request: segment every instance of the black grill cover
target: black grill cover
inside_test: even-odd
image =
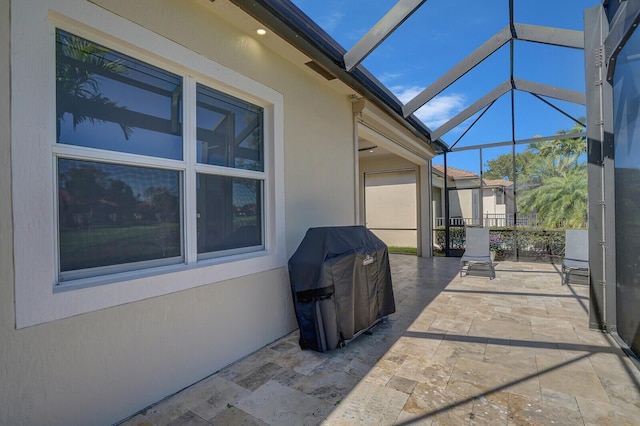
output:
[[[322,352],[333,349],[347,342],[379,321],[382,317],[395,312],[395,307],[387,246],[369,230],[363,226],[348,226],[346,227],[325,227],[309,229],[300,245],[288,263],[290,280],[297,319],[300,330],[300,346]]]

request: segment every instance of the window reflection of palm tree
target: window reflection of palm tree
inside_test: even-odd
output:
[[[107,58],[107,50],[93,43],[73,35],[58,32],[56,36],[56,48],[57,60],[56,64],[57,114],[57,141],[60,142],[60,126],[65,114],[69,113],[72,117],[74,131],[79,124],[89,120],[92,124],[96,121],[106,121],[100,118],[100,111],[109,110],[128,110],[123,106],[118,106],[116,102],[103,95],[100,89],[99,74],[127,74],[127,67],[118,59],[113,60]],[[125,122],[118,123],[127,141],[133,132],[133,128]]]

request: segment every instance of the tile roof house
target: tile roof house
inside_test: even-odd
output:
[[[508,216],[512,213],[513,188],[513,182],[500,179],[483,179],[480,186],[480,177],[477,173],[452,167],[447,167],[447,191],[449,195],[451,224],[460,225],[505,226],[508,220]],[[432,185],[434,226],[443,226],[445,214],[444,209],[445,200],[444,181],[444,167],[440,165],[432,165],[433,175]]]

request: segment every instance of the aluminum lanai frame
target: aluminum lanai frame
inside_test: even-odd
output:
[[[440,138],[454,126],[455,121],[447,122],[434,133],[413,115],[415,111],[471,70],[506,44],[510,44],[510,79],[479,100],[466,110],[467,118],[509,91],[511,96],[511,112],[512,154],[515,167],[515,112],[514,91],[519,90],[528,92],[578,123],[582,124],[561,109],[544,100],[540,95],[547,96],[584,104],[584,96],[575,92],[514,78],[514,41],[518,40],[576,49],[584,49],[584,32],[526,24],[514,23],[513,0],[509,0],[509,24],[405,105],[401,103],[390,91],[360,64],[370,54],[425,2],[418,0],[399,0],[348,52],[290,1],[282,0],[230,0],[235,4],[307,55],[321,68],[345,82],[387,112],[440,154],[445,154],[453,150]],[[449,239],[448,220],[446,223],[447,247]],[[461,115],[451,120],[464,121]],[[445,212],[449,201],[445,197]]]
[[[490,56],[507,43],[517,40],[521,40],[565,47],[583,49],[582,32],[573,30],[568,30],[514,23],[512,32],[509,26],[505,27],[450,70],[412,99],[403,108],[403,113],[407,116],[413,113]],[[518,28],[522,36],[518,36]]]
[[[381,43],[414,12],[427,0],[399,0],[393,8],[376,24],[347,52],[343,56],[346,71],[350,71],[361,62]]]
[[[434,137],[432,131],[411,114],[494,53],[505,44],[518,40],[577,49],[582,49],[584,44],[582,31],[515,23],[513,19],[513,0],[509,0],[510,23],[436,81],[404,105],[379,81],[360,64],[381,43],[420,7],[427,0],[400,0],[348,52],[291,2],[283,0],[230,0],[235,4],[295,46],[328,72],[355,88],[377,105],[401,120],[405,126],[440,153],[448,151],[450,147],[438,137]],[[520,90],[584,104],[584,96],[572,91],[518,79],[512,76],[510,90]],[[513,69],[513,51],[511,59]]]
[[[494,89],[434,131],[431,134],[434,139],[438,139],[485,107],[489,108],[496,100],[508,92],[511,91],[511,111],[512,141],[505,143],[486,144],[482,146],[500,146],[510,144],[514,146],[512,152],[513,162],[515,167],[515,145],[523,141],[515,141],[515,112],[514,91],[519,90],[530,93],[543,102],[580,124],[578,120],[544,99],[540,95],[563,100],[569,102],[585,105],[585,94],[577,92],[515,78],[513,72],[513,40],[520,40],[578,49],[584,49],[584,40],[582,31],[567,30],[524,24],[516,24],[513,19],[513,0],[509,0],[510,24],[496,34],[477,49],[406,104],[403,108],[404,114],[411,114],[425,104],[490,56],[507,43],[510,43],[510,60],[511,64],[510,79]],[[445,242],[447,255],[449,255],[450,234],[449,221],[445,221]],[[448,207],[449,199],[445,196],[445,214],[449,211]],[[452,146],[448,151],[468,150],[470,147],[456,149]],[[515,205],[513,223],[516,224]],[[445,175],[447,161],[445,151]],[[447,191],[447,183],[445,178],[445,194]],[[475,120],[464,134],[474,125]],[[586,136],[582,132],[579,137]],[[514,239],[516,231],[514,225]],[[547,140],[555,137],[548,137]]]
[[[580,104],[586,105],[584,93],[577,92],[515,78],[513,70],[514,58],[513,40],[520,40],[576,49],[584,49],[584,37],[581,31],[570,30],[515,23],[513,16],[513,0],[509,0],[509,25],[500,31],[405,105],[403,111],[405,115],[411,114],[443,91],[506,44],[510,43],[510,79],[491,91],[431,133],[432,138],[438,139],[485,107],[489,108],[496,100],[508,92],[511,92],[511,101],[512,163],[515,171],[515,145],[519,143],[515,138],[515,108],[514,91],[519,90],[530,93],[576,122],[582,124],[561,109],[543,99],[540,95]],[[445,196],[445,254],[449,255],[450,238],[449,207],[448,209],[449,197]],[[515,222],[517,223],[515,203],[517,199],[517,193],[513,201],[514,240],[517,238]],[[445,175],[446,177],[447,164],[445,151]],[[445,194],[447,193],[447,182],[445,178]],[[474,125],[474,121],[464,134]],[[452,146],[447,152],[454,151]],[[514,189],[516,183],[514,174]],[[516,248],[516,260],[518,255]],[[490,146],[500,146],[495,144]]]
[[[584,93],[559,88],[529,81],[514,78],[504,82],[435,130],[431,132],[432,137],[439,138],[465,121],[486,106],[510,91],[517,90],[530,93],[554,98],[574,103],[585,105],[585,97]]]

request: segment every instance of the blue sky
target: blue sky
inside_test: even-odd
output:
[[[363,61],[363,65],[391,90],[403,103],[407,102],[467,56],[509,23],[508,0],[428,0]],[[494,88],[510,78],[510,50],[507,44],[415,113],[431,130],[435,129]],[[348,50],[395,4],[397,0],[292,0],[297,6]],[[584,91],[584,60],[582,51],[519,41],[514,41],[514,77],[572,90]],[[600,0],[514,0],[514,22],[519,23],[583,30],[583,9],[599,4]],[[515,92],[515,140],[551,135],[562,129],[569,130],[574,124],[571,120],[528,93]],[[460,147],[511,140],[511,97],[508,93],[499,99],[455,146]],[[474,152],[451,154],[448,165],[478,172],[480,167],[479,153]],[[551,99],[546,99],[576,118],[586,116],[585,107]],[[453,145],[479,114],[441,137],[448,145]],[[511,148],[483,149],[483,164],[489,158],[508,152]],[[442,163],[442,156],[438,156],[433,163]],[[516,148],[523,151],[524,145]]]

